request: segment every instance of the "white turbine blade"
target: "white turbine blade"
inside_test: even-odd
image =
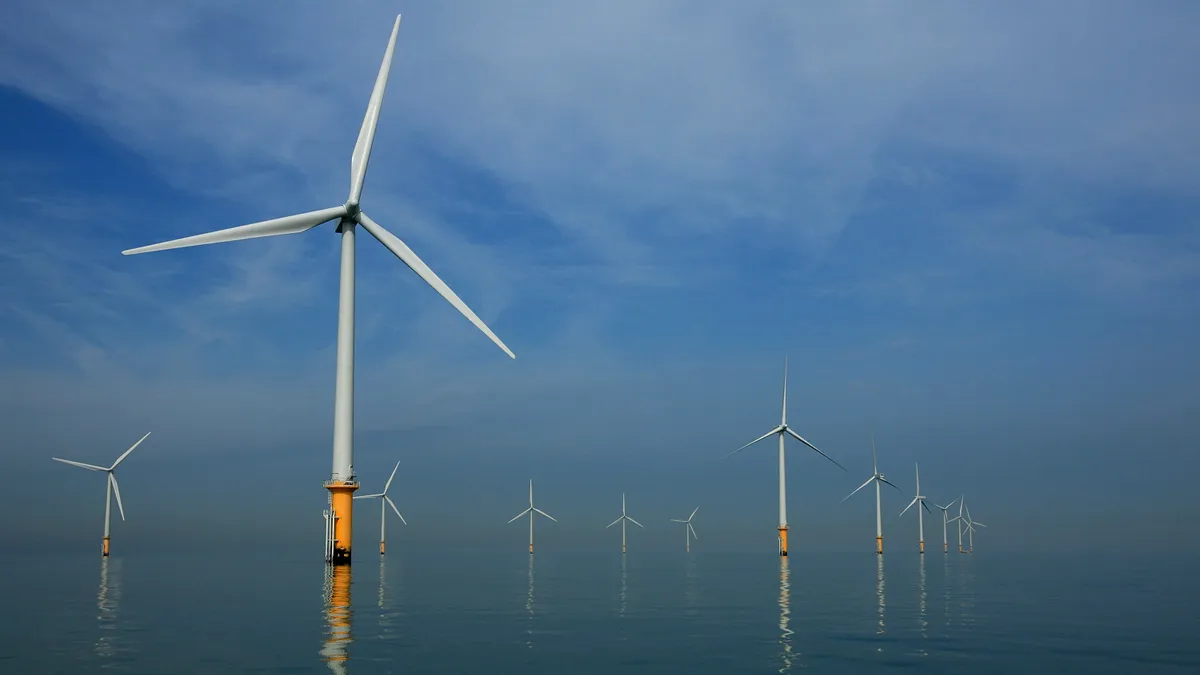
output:
[[[778,433],[782,430],[781,427],[777,427],[772,430],[750,442],[731,452],[724,456],[726,458],[735,454],[773,435]]]
[[[872,431],[871,436],[872,453],[873,461],[873,469],[876,474],[878,474],[877,463],[877,456],[874,436]]]
[[[785,353],[785,367],[783,379],[782,413],[781,420],[781,426],[786,426],[787,395],[788,359]]]
[[[390,498],[385,495],[383,498],[388,504],[400,519],[405,526],[407,523],[403,516],[394,503]]]
[[[628,520],[639,527],[643,527],[644,530],[644,526],[637,521],[630,517],[625,516],[627,520]]]
[[[905,507],[905,509],[900,512],[899,516],[903,516],[906,511],[919,501],[915,498]]]
[[[528,514],[533,508],[528,508],[515,516],[507,523],[511,523],[524,516]]]
[[[689,521],[678,519],[670,519],[671,522],[687,523]]]
[[[67,464],[91,470],[96,471],[108,471],[107,468],[89,464],[53,457],[51,459]]]
[[[690,524],[690,522],[700,507],[698,506],[697,506],[687,520]]]
[[[922,500],[921,502],[921,506],[926,510],[926,512],[932,513],[931,509],[930,509],[926,503]]]
[[[624,516],[622,516],[614,521],[608,525],[605,529],[611,528],[613,526],[621,522],[624,518]]]
[[[401,16],[397,15],[389,41],[370,97],[368,106],[352,156],[351,167],[351,187],[348,201],[357,205],[359,201],[383,100],[394,52]]]
[[[118,467],[120,463],[124,461],[128,455],[150,435],[150,432],[149,432],[141,438],[121,455],[113,464],[109,469],[112,470]]]
[[[121,517],[123,522],[126,519],[123,511],[123,506],[117,481],[113,472],[108,472],[108,478],[111,483]]]
[[[873,481],[875,477],[873,476],[865,482],[848,495],[841,500],[843,503],[851,497],[856,493],[862,489],[866,487]]]
[[[694,538],[698,539],[698,535],[691,524],[692,523],[688,523],[687,526],[691,533]]]
[[[955,517],[947,519],[947,523],[961,520],[961,516],[957,516]]]
[[[546,517],[555,522],[559,522],[556,519],[540,509],[534,508],[533,510],[537,513]]]
[[[365,214],[360,212],[357,217],[358,221],[367,231],[426,282],[507,354],[515,359],[515,355],[453,291],[401,240],[378,224]]]
[[[384,497],[384,493],[376,493],[374,494],[355,495],[352,499],[356,500],[359,499],[364,499]]]
[[[291,234],[303,232],[335,218],[340,218],[348,213],[345,205],[329,208],[215,231],[122,251],[122,255],[132,255],[150,252],[208,244],[229,242],[268,236]]]
[[[902,492],[902,490],[898,487],[886,479],[880,476],[879,480],[883,483],[887,484],[898,490]]]
[[[799,435],[790,428],[786,428],[786,432],[793,437],[801,442],[845,471],[847,469],[821,451],[815,446]]]
[[[392,481],[393,480],[399,465],[399,460],[395,466],[391,475],[386,483],[382,494],[386,495],[387,491],[389,488]]]
[[[972,521],[972,524],[981,527],[987,527],[986,525],[980,522],[976,521]]]

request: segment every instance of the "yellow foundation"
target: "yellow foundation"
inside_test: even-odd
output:
[[[342,481],[334,481],[325,484],[332,497],[332,509],[336,517],[335,526],[335,538],[333,564],[348,564],[351,560],[352,525],[352,506],[353,492],[360,488],[356,482]]]
[[[779,555],[786,557],[788,554],[788,526],[782,526],[778,528],[779,536]]]
[[[883,537],[878,535],[877,540],[877,554],[882,555],[883,551]]]
[[[923,554],[924,552],[924,543],[925,542],[921,541],[919,543],[920,553]]]
[[[532,542],[529,546],[529,553],[532,554],[534,553],[534,548]]]
[[[944,553],[948,553],[948,543],[944,543]]]
[[[385,553],[385,542],[381,541],[380,544],[380,555],[384,555]]]
[[[109,556],[110,550],[110,537],[104,537],[102,543],[102,556]]]

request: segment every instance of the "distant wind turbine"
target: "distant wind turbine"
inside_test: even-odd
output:
[[[966,530],[968,534],[968,552],[973,554],[973,534],[976,526],[987,528],[987,526],[980,522],[973,520],[970,515],[969,507],[965,507],[966,515]]]
[[[943,514],[943,541],[944,553],[948,553],[948,540],[947,527],[949,522],[953,522],[948,517],[948,510],[958,499],[956,499],[943,506],[935,504],[935,506],[941,510]]]
[[[534,551],[534,513],[539,514],[555,522],[559,522],[556,519],[533,505],[533,500],[532,480],[529,481],[529,507],[507,522],[511,523],[528,514],[529,516],[529,553],[532,555]]]
[[[151,434],[149,432],[121,454],[111,466],[104,467],[53,457],[52,459],[66,464],[83,468],[93,471],[103,472],[107,474],[104,531],[102,543],[102,557],[108,557],[110,552],[110,526],[111,504],[112,497],[115,495],[122,521],[125,519],[119,488],[115,475],[115,469]]]
[[[697,506],[692,513],[686,520],[676,519],[671,519],[671,522],[685,523],[685,550],[690,553],[690,538],[694,537],[698,539],[698,535],[691,524],[694,517],[700,506]]]
[[[872,432],[871,438],[873,465],[873,475],[865,482],[848,495],[842,501],[843,503],[859,491],[873,482],[875,483],[876,499],[877,550],[877,554],[882,555],[883,551],[883,540],[881,518],[881,506],[880,483],[888,484],[899,491],[900,489],[892,483],[886,479],[883,473],[879,472],[877,465],[877,459],[874,436]]]
[[[951,522],[957,522],[958,536],[958,550],[960,554],[964,553],[962,538],[964,517],[963,514],[963,510],[965,502],[965,495],[960,495],[959,502],[959,509],[958,514],[955,518],[951,519]]]
[[[626,521],[631,522],[639,527],[645,527],[626,514],[626,502],[625,495],[623,492],[622,497],[622,514],[619,518],[608,525],[606,529],[610,528],[619,523],[621,524],[622,544],[622,554],[626,553]]]
[[[407,525],[406,521],[394,503],[387,494],[387,492],[399,466],[399,460],[395,466],[381,493],[361,495],[354,496],[353,499],[368,499],[377,498],[381,500],[381,520],[380,543],[380,555],[385,555],[386,523],[386,509],[389,505],[404,525]]]
[[[787,538],[788,528],[786,513],[786,473],[785,450],[785,436],[791,436],[839,467],[845,471],[844,467],[799,435],[789,427],[786,420],[787,406],[787,358],[785,358],[781,423],[772,430],[726,455],[731,456],[757,443],[774,435],[778,435],[779,496],[778,552],[780,556],[788,556],[788,542]]]
[[[916,467],[916,495],[912,501],[905,508],[899,515],[903,516],[905,512],[915,504],[920,504],[917,510],[919,523],[919,550],[920,554],[924,554],[923,517],[922,509],[931,512],[925,502],[927,497],[921,495],[919,475],[919,463]]]
[[[350,563],[352,534],[352,495],[359,488],[353,466],[355,251],[356,227],[360,226],[411,269],[507,354],[514,359],[514,354],[484,323],[407,245],[361,210],[360,201],[401,21],[397,15],[351,158],[350,188],[347,199],[342,205],[191,236],[123,251],[124,256],[208,244],[304,232],[327,222],[336,221],[341,240],[340,275],[334,404],[332,477],[324,485],[331,495],[334,527],[332,562]],[[352,43],[359,42],[361,36],[356,34],[349,38]]]

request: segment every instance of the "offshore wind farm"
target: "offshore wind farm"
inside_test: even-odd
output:
[[[1199,552],[1171,518],[1191,519],[1200,364],[1190,337],[1200,329],[1199,243],[1189,226],[1200,184],[1194,29],[1200,14],[1189,7],[910,7],[674,5],[446,4],[57,5],[14,0],[0,22],[0,211],[10,224],[0,242],[0,426],[12,515],[4,519],[0,572],[11,611],[0,622],[0,664],[17,672],[584,672],[1000,672],[1189,673],[1200,670],[1200,649],[1188,634],[1200,611],[1179,596]],[[361,231],[383,246],[356,246]]]

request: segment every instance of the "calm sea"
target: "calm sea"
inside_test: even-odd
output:
[[[318,560],[296,556],[223,563],[202,556],[130,555],[103,560],[94,555],[0,558],[4,595],[0,617],[0,673],[432,673],[785,673],[886,673],[920,669],[924,673],[1198,673],[1200,666],[1194,559],[1099,555],[940,554],[833,554],[797,555],[783,562],[774,556],[704,552],[601,554],[541,552],[451,556],[395,550],[384,560],[362,553],[352,569],[329,570]]]

